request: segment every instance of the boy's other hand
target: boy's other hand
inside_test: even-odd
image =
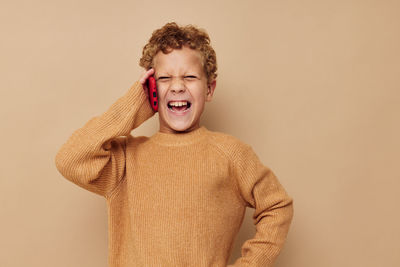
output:
[[[148,93],[147,80],[149,77],[153,75],[155,71],[154,70],[153,68],[152,68],[148,70],[143,72],[139,79],[140,84],[141,83],[145,93],[147,97],[149,97]]]

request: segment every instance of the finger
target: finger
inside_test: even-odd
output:
[[[155,70],[152,68],[151,68],[148,70],[143,72],[139,80],[142,85],[145,85],[146,84],[146,80],[152,75],[154,74]]]

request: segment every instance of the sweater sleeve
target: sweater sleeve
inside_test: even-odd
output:
[[[258,267],[271,267],[279,254],[286,238],[293,215],[293,200],[288,195],[273,172],[267,167],[262,164],[257,156],[249,145],[244,145],[240,152],[236,156],[234,162],[234,170],[241,196],[248,207],[254,208],[253,219],[256,228],[256,232],[253,238],[245,241],[241,249],[241,257],[235,261],[234,265],[227,265],[233,267],[245,266]]]
[[[110,106],[108,110],[101,115],[91,119],[81,128],[75,131],[61,147],[55,157],[55,163],[58,170],[65,178],[78,185],[94,193],[107,197],[117,186],[123,177],[125,172],[125,152],[127,136],[130,134],[131,130],[137,127],[154,114],[145,94],[141,84],[138,80],[126,93]]]

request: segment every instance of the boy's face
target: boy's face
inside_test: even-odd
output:
[[[215,80],[208,84],[206,75],[203,68],[202,58],[200,53],[183,45],[182,49],[174,49],[171,53],[165,54],[161,51],[157,53],[153,60],[155,72],[154,76],[157,82],[157,86],[159,102],[159,109],[158,107],[160,126],[160,132],[169,133],[175,133],[183,131],[190,132],[200,127],[200,118],[203,112],[206,101],[211,101],[216,84]]]

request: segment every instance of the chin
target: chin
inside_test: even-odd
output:
[[[183,132],[188,130],[192,128],[194,126],[186,123],[173,123],[175,124],[170,124],[169,127],[173,130],[177,132]]]

